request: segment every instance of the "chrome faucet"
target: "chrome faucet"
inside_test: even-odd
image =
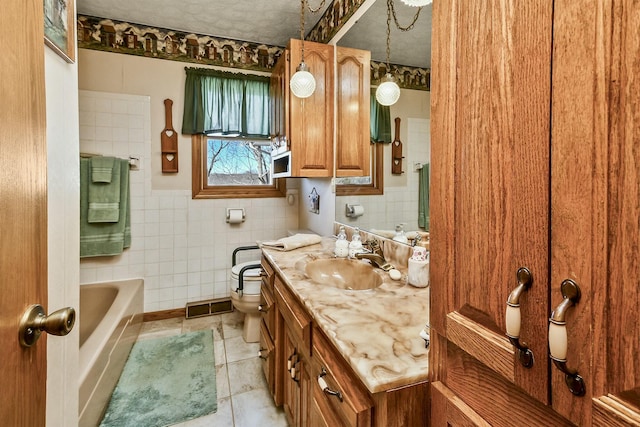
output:
[[[369,248],[370,252],[366,252],[356,253],[355,256],[358,259],[365,259],[369,260],[372,264],[381,269],[385,271],[388,271],[394,268],[385,258],[381,247],[380,246],[378,241],[374,239],[368,240],[364,243],[364,246]]]

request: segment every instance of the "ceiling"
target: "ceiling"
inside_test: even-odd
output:
[[[285,46],[290,38],[300,38],[300,2],[295,0],[82,0],[77,0],[78,14],[87,15],[168,29],[280,46]],[[396,29],[392,18],[391,25],[391,47],[390,62],[396,64],[430,68],[431,50],[431,4],[423,8],[413,30],[406,32]],[[337,44],[372,51],[372,60],[386,62],[386,0],[373,0],[372,5]],[[412,20],[417,9],[407,6],[396,0],[395,5],[396,15],[401,26],[407,26]],[[331,1],[327,0],[325,6],[316,14],[305,11],[305,34],[313,27]],[[320,6],[322,0],[308,0],[309,7],[316,8]]]

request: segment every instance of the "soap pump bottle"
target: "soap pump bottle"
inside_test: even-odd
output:
[[[408,239],[404,233],[403,228],[403,224],[397,224],[395,230],[396,230],[396,234],[394,235],[393,240],[398,242],[407,244],[408,243]]]
[[[360,235],[359,228],[355,228],[352,238],[351,242],[349,244],[348,249],[349,258],[355,258],[356,254],[361,252],[363,251],[363,247]]]
[[[339,232],[337,238],[335,245],[334,254],[336,257],[343,258],[347,257],[349,253],[349,243],[347,240],[346,232],[345,231],[344,226],[340,226]]]

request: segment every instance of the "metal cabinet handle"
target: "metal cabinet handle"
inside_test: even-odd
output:
[[[323,377],[327,375],[326,369],[323,367],[320,374],[318,375],[317,380],[320,387],[323,392],[328,395],[335,396],[339,399],[340,402],[344,401],[343,400],[343,396],[341,392],[330,389],[326,381]]]
[[[267,313],[271,308],[273,306],[269,305],[265,305],[261,304],[258,307],[258,311],[263,313]]]
[[[558,369],[565,374],[565,381],[571,393],[577,396],[585,396],[585,386],[583,378],[574,369],[570,369],[566,366],[567,358],[568,344],[565,315],[568,309],[579,302],[581,296],[581,292],[577,283],[569,279],[565,279],[561,285],[561,291],[564,299],[552,313],[549,322],[549,342],[550,358]]]
[[[42,306],[38,304],[34,304],[29,307],[22,317],[19,324],[19,341],[21,346],[26,347],[30,347],[34,345],[39,338],[42,332],[59,336],[65,336],[71,331],[75,323],[76,313],[74,309],[69,307],[58,310],[47,316]]]
[[[264,360],[266,360],[270,357],[271,353],[272,352],[268,350],[263,348],[260,348],[258,352],[258,357]]]
[[[521,318],[520,305],[520,298],[523,293],[531,287],[533,280],[531,272],[525,267],[520,267],[516,274],[518,285],[510,294],[507,301],[506,314],[506,335],[512,344],[518,351],[518,358],[521,364],[526,368],[531,368],[534,363],[534,359],[533,352],[529,349],[525,343],[520,341]]]

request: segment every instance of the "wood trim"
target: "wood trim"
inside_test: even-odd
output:
[[[228,186],[208,187],[205,183],[206,157],[203,150],[203,145],[206,141],[206,135],[192,135],[192,199],[214,199],[237,198],[256,198],[285,197],[286,193],[286,178],[274,179],[272,186]]]
[[[380,143],[372,144],[370,149],[373,167],[372,170],[372,182],[368,185],[336,185],[336,196],[376,195],[380,195],[384,194],[384,174],[383,170],[384,148],[385,144]]]
[[[145,312],[143,315],[143,322],[147,322],[181,317],[186,318],[186,308],[177,308],[173,309],[151,312]]]
[[[436,382],[431,385],[432,404],[431,411],[432,426],[435,427],[453,425],[463,427],[490,427],[490,425],[477,413],[441,382]]]
[[[620,400],[613,396],[609,395],[593,399],[593,413],[592,426],[613,427],[640,426],[640,414],[637,409],[629,407],[626,402]]]
[[[514,381],[514,351],[512,346],[506,337],[500,335],[463,316],[456,312],[452,312],[447,315],[447,338],[453,343],[510,381]]]

